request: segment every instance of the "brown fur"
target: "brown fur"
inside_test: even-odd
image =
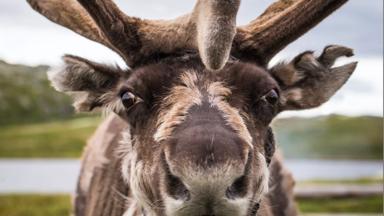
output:
[[[116,157],[115,151],[121,138],[121,133],[116,133],[116,131],[121,131],[128,127],[127,124],[115,115],[111,115],[99,126],[94,135],[89,140],[82,157],[82,174],[79,179],[76,193],[74,197],[74,215],[91,216],[122,215],[126,209],[126,202],[125,197],[129,192],[129,188],[124,182],[119,172],[115,172],[121,165],[120,158]],[[109,197],[109,202],[105,202],[105,197]]]
[[[172,134],[174,129],[180,124],[184,121],[190,108],[194,105],[200,105],[202,96],[199,90],[196,85],[197,79],[196,73],[192,72],[181,73],[180,79],[181,81],[181,85],[174,86],[170,91],[169,95],[165,98],[159,115],[158,126],[157,130],[154,136],[155,141],[159,142],[168,139]]]
[[[293,191],[295,183],[291,173],[285,168],[283,164],[283,160],[280,152],[277,152],[273,158],[270,166],[271,172],[270,186],[271,190],[267,195],[271,204],[275,204],[277,205],[272,205],[271,209],[274,215],[280,215],[293,216],[298,215],[298,211],[296,205],[294,201],[294,196]]]

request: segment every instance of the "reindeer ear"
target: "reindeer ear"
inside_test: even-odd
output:
[[[95,108],[105,106],[111,106],[118,98],[115,90],[118,84],[120,79],[124,74],[124,72],[118,68],[110,67],[92,62],[88,60],[75,56],[67,55],[63,57],[64,63],[64,67],[56,71],[49,71],[48,76],[53,86],[57,91],[64,92],[70,95],[74,98],[74,106],[77,111],[91,111]]]
[[[336,45],[326,46],[323,52],[318,58],[314,57],[313,52],[309,51],[303,53],[296,57],[293,61],[288,64],[281,63],[275,66],[271,69],[271,73],[278,81],[281,85],[283,102],[282,103],[282,110],[292,110],[305,109],[317,107],[330,99],[336,92],[348,79],[354,71],[357,65],[357,61],[352,63],[338,67],[332,67],[337,58],[344,56],[349,57],[354,55],[352,49]]]

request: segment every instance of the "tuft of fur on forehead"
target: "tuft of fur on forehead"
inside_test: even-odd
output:
[[[158,122],[158,128],[154,136],[155,141],[161,141],[170,137],[176,126],[180,125],[185,120],[189,110],[193,105],[202,105],[203,94],[197,85],[198,77],[195,71],[188,71],[181,74],[180,79],[180,84],[173,87],[163,101]],[[249,132],[243,119],[238,110],[232,107],[225,99],[231,95],[231,90],[221,82],[214,82],[210,83],[208,82],[202,88],[207,91],[209,102],[213,108],[214,106],[219,110],[229,126],[252,148],[252,137]]]
[[[197,79],[197,75],[194,71],[189,71],[184,73],[180,77],[181,85],[176,85],[170,90],[169,95],[164,98],[163,102],[159,116],[158,123],[158,128],[154,136],[154,140],[158,142],[166,139],[170,137],[175,127],[184,121],[189,109],[194,105],[201,105],[201,93],[196,85]]]
[[[208,85],[207,90],[209,94],[209,101],[211,105],[217,107],[223,114],[223,116],[227,122],[229,126],[238,133],[241,138],[253,149],[252,141],[252,137],[249,132],[242,117],[241,116],[238,110],[229,105],[229,103],[225,99],[231,95],[231,90],[223,85],[223,83],[219,82],[214,82]]]

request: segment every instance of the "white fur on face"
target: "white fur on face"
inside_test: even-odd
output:
[[[142,215],[142,209],[145,209],[146,215],[156,215],[156,210],[159,208],[153,199],[154,188],[150,185],[151,179],[151,170],[146,169],[145,164],[143,160],[138,160],[138,156],[137,151],[133,146],[132,142],[136,142],[135,138],[131,136],[129,130],[123,133],[123,139],[120,144],[119,148],[116,153],[122,158],[121,170],[124,181],[129,185],[130,192],[133,198],[126,200],[127,209],[123,216],[133,216]]]
[[[179,174],[183,182],[191,194],[191,199],[187,201],[176,200],[169,196],[163,191],[163,196],[165,197],[164,204],[167,215],[178,216],[201,215],[207,214],[206,209],[208,202],[214,215],[229,216],[246,216],[251,205],[260,202],[262,197],[268,192],[269,171],[264,156],[259,152],[256,157],[257,159],[257,164],[255,178],[252,182],[256,181],[257,188],[253,188],[250,184],[249,190],[244,197],[233,199],[228,199],[225,194],[227,189],[239,176],[243,175],[243,170],[238,164],[229,162],[223,166],[206,169],[196,169],[196,167],[186,167],[184,172]]]
[[[197,79],[196,73],[192,72],[186,72],[181,75],[180,79],[183,85],[179,85],[174,87],[170,90],[170,94],[165,98],[162,106],[162,111],[159,116],[158,124],[158,128],[154,136],[154,140],[158,142],[166,139],[170,137],[175,127],[180,124],[184,121],[187,115],[190,108],[194,105],[200,105],[202,101],[202,96],[199,90],[196,85]]]
[[[180,80],[183,85],[174,86],[170,91],[170,93],[164,100],[158,123],[158,128],[154,136],[155,141],[159,142],[168,138],[172,135],[173,130],[185,120],[188,114],[189,109],[193,106],[202,104],[203,96],[201,89],[197,86],[198,78],[196,73],[192,71],[189,71],[182,74]],[[213,108],[214,107],[220,110],[221,114],[229,126],[238,133],[239,137],[242,138],[252,149],[252,137],[249,133],[244,121],[238,110],[231,106],[225,99],[231,95],[231,90],[223,85],[221,82],[212,82],[203,87],[209,96],[209,102]]]
[[[267,193],[269,189],[269,177],[270,175],[267,163],[265,157],[261,153],[257,153],[257,161],[258,167],[256,167],[257,173],[258,173],[257,177],[259,180],[258,184],[257,182],[258,188],[257,186],[256,191],[253,199],[259,202],[263,195]]]
[[[236,180],[236,178],[242,175],[243,169],[238,166],[238,164],[229,162],[219,167],[212,167],[208,169],[199,169],[195,166],[183,169],[186,171],[181,174],[181,179],[190,192],[191,194],[191,200],[185,201],[177,200],[169,196],[164,191],[165,202],[164,202],[167,215],[178,216],[200,215],[204,215],[208,214],[207,210],[208,204],[212,214],[224,216],[245,216],[247,212],[252,193],[249,193],[244,197],[236,199],[228,199],[225,194],[228,187],[230,185]]]
[[[253,148],[252,141],[252,137],[249,132],[242,117],[241,116],[238,110],[229,105],[225,98],[231,96],[231,90],[223,85],[223,83],[219,82],[214,82],[209,84],[207,89],[209,94],[209,101],[211,105],[219,109],[227,123],[238,133],[239,137],[243,139],[251,148]]]

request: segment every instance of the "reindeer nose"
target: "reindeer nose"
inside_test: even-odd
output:
[[[225,128],[220,125],[206,125],[202,126],[200,125],[195,127],[191,127],[184,130],[177,134],[177,138],[173,141],[173,151],[180,160],[188,160],[193,164],[195,164],[204,168],[215,166],[219,166],[229,161],[242,161],[245,157],[244,147],[246,144],[236,133]]]

